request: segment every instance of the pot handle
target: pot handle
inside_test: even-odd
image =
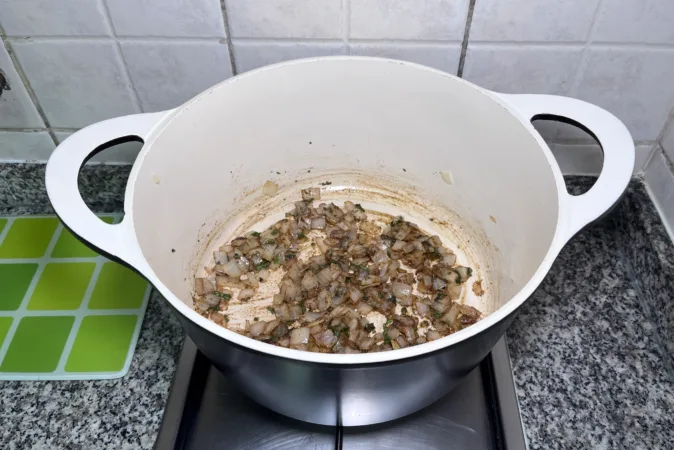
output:
[[[102,253],[125,262],[137,268],[142,259],[135,260],[137,252],[128,243],[130,224],[125,217],[119,224],[108,224],[99,219],[88,207],[83,200],[78,187],[78,176],[81,168],[87,160],[98,152],[118,142],[131,140],[135,137],[145,140],[159,122],[171,111],[132,115],[107,120],[93,124],[78,131],[70,136],[54,150],[47,163],[45,181],[48,196],[57,215],[68,229]]]
[[[635,158],[635,148],[633,140],[625,125],[615,116],[602,108],[583,101],[567,97],[548,95],[528,95],[498,94],[514,106],[528,121],[538,118],[550,118],[568,122],[580,127],[596,138],[602,148],[604,157],[602,170],[594,186],[587,192],[578,196],[568,194],[567,231],[566,241],[572,237],[585,226],[607,212],[619,199],[627,187],[633,173]]]

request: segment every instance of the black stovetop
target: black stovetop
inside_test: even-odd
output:
[[[330,450],[334,449],[459,450],[522,450],[526,448],[506,345],[502,338],[488,357],[450,393],[437,402],[414,414],[388,423],[362,427],[333,427],[313,425],[284,417],[261,406],[246,397],[198,351],[188,338],[183,348],[155,449],[160,450],[190,449],[243,450]]]

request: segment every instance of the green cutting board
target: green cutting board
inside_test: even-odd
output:
[[[99,255],[82,244],[52,216],[32,217],[0,217],[0,380],[108,379],[124,376],[130,365],[151,290],[148,283],[132,271]],[[119,222],[121,214],[100,216],[107,223]]]

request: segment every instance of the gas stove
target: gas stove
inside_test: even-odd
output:
[[[188,337],[184,344],[158,438],[155,445],[156,450],[198,449],[231,450],[355,450],[377,450],[381,449],[426,450],[526,450],[526,445],[518,407],[507,349],[504,339],[499,341],[487,358],[453,390],[439,401],[412,415],[386,423],[362,427],[320,426],[297,421],[278,414],[259,405],[242,394],[228,377],[218,372],[198,350]]]

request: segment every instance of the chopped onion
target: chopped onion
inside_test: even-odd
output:
[[[215,284],[211,280],[204,278],[195,278],[195,289],[196,293],[200,296],[211,293],[215,291]]]
[[[220,266],[220,270],[221,270],[226,274],[231,277],[237,278],[241,276],[243,272],[239,266],[236,259],[232,259],[225,264]]]
[[[346,201],[343,209],[331,203],[314,203],[320,196],[320,188],[302,190],[302,198],[284,218],[261,232],[249,231],[213,252],[214,267],[206,267],[206,277],[195,279],[194,310],[223,326],[229,326],[223,312],[230,307],[231,289],[236,287],[240,301],[252,299],[263,282],[278,283],[278,293],[270,293],[266,300],[274,319],[266,322],[245,320],[237,332],[256,339],[285,347],[318,352],[351,353],[387,351],[438,339],[476,322],[482,316],[478,309],[452,302],[462,293],[462,286],[471,275],[471,269],[463,266],[455,267],[456,255],[443,245],[439,236],[432,236],[401,217],[394,218],[383,231],[376,221],[369,220],[362,206]],[[277,195],[279,186],[269,180],[263,188],[265,195]],[[370,315],[375,312],[387,322],[380,333],[381,322]],[[423,298],[416,295],[427,295],[435,299]],[[303,327],[289,330],[301,323]]]
[[[429,306],[424,303],[420,302],[415,303],[415,308],[419,315],[423,316],[424,317],[428,316],[430,311]]]
[[[349,297],[352,302],[355,303],[359,302],[362,298],[363,296],[362,292],[358,289],[354,287],[349,287],[348,294],[349,292]]]
[[[310,291],[318,287],[319,282],[316,277],[312,272],[308,271],[307,271],[302,280],[301,285],[302,289],[305,291]]]
[[[432,283],[433,290],[440,291],[446,288],[447,284],[444,280],[440,279],[441,278],[434,277]]]
[[[303,322],[313,322],[323,317],[323,314],[319,312],[306,312],[302,318]]]
[[[372,312],[373,308],[369,305],[365,303],[359,303],[357,308],[359,313],[364,316]]]
[[[324,229],[326,225],[326,221],[324,217],[317,217],[319,218],[315,218],[311,219],[311,226],[310,224],[311,229],[320,230]]]
[[[276,329],[277,326],[279,326],[279,320],[275,319],[274,320],[267,322],[264,330],[264,334],[269,334]]]
[[[325,348],[330,348],[336,343],[337,339],[332,330],[328,329],[318,334],[314,337],[317,343],[321,346]]]
[[[333,279],[333,273],[331,269],[329,268],[325,268],[319,272],[316,277],[321,286],[325,286],[331,283]]]
[[[252,337],[256,337],[260,335],[264,330],[266,326],[266,322],[254,322],[254,323],[250,325],[250,327],[249,332]]]
[[[297,320],[302,314],[302,307],[299,305],[293,305],[289,310],[290,320],[293,321]]]
[[[412,286],[396,281],[391,283],[391,288],[392,292],[395,297],[405,297],[409,296],[412,292]]]
[[[239,292],[238,299],[241,301],[247,300],[251,298],[255,295],[255,291],[252,289],[244,289]]]
[[[229,259],[226,252],[222,251],[215,251],[214,254],[214,258],[215,264],[223,264],[227,263]]]
[[[426,340],[430,342],[431,341],[436,340],[442,338],[442,335],[438,332],[434,330],[428,330],[426,334]]]
[[[310,329],[306,327],[302,327],[304,328],[299,328],[291,330],[290,335],[290,345],[294,345],[307,344],[310,336]]]

